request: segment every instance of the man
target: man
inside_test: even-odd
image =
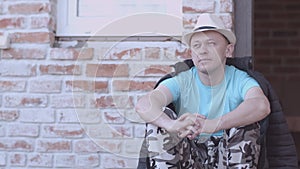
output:
[[[164,152],[156,152],[157,154],[151,157],[152,164],[152,168],[256,168],[259,156],[260,146],[257,140],[259,137],[259,125],[257,122],[265,117],[269,114],[270,110],[269,102],[263,93],[258,83],[246,73],[232,66],[225,65],[226,59],[232,57],[236,40],[234,33],[230,30],[226,29],[223,23],[218,16],[211,14],[201,14],[192,32],[184,35],[183,40],[189,47],[193,62],[195,66],[190,69],[164,81],[155,89],[139,100],[136,106],[136,110],[139,114],[146,122],[163,129],[171,136],[177,135],[181,139],[171,146],[164,143]],[[171,103],[174,103],[178,117],[174,120],[164,113],[164,107]],[[166,139],[163,131],[153,137],[161,138],[164,134],[164,140],[171,140],[171,138]]]

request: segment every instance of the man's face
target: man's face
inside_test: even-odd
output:
[[[191,47],[192,59],[195,65],[200,72],[205,73],[209,73],[213,72],[218,69],[224,69],[224,66],[226,61],[226,57],[231,57],[232,55],[233,49],[233,45],[228,43],[224,36],[221,34],[217,32],[213,31],[204,31],[206,32],[202,32],[196,33],[192,36],[190,46]]]

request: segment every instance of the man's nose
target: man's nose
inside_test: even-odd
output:
[[[204,44],[202,44],[197,51],[198,54],[205,54],[209,51],[207,51],[207,46]]]

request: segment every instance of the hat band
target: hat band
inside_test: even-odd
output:
[[[216,27],[210,26],[203,26],[199,27],[193,30],[196,31],[203,29],[216,29]]]

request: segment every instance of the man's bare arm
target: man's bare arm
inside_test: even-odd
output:
[[[231,128],[236,127],[248,125],[261,120],[265,117],[270,113],[270,104],[260,87],[252,87],[246,94],[245,99],[237,108],[230,112],[218,118],[210,120],[206,120],[204,127],[201,132],[212,133],[217,131]]]
[[[162,85],[161,85],[156,88],[156,89],[144,96],[140,98],[137,104],[136,105],[136,110],[142,119],[146,121],[147,122],[166,129],[167,131],[177,133],[182,135],[179,136],[184,137],[186,136],[190,133],[186,130],[190,130],[192,125],[193,126],[196,122],[197,118],[196,119],[194,115],[190,116],[187,114],[182,115],[182,116],[175,120],[170,119],[163,111],[163,108],[167,105],[172,102],[172,96],[169,90],[169,89]]]

